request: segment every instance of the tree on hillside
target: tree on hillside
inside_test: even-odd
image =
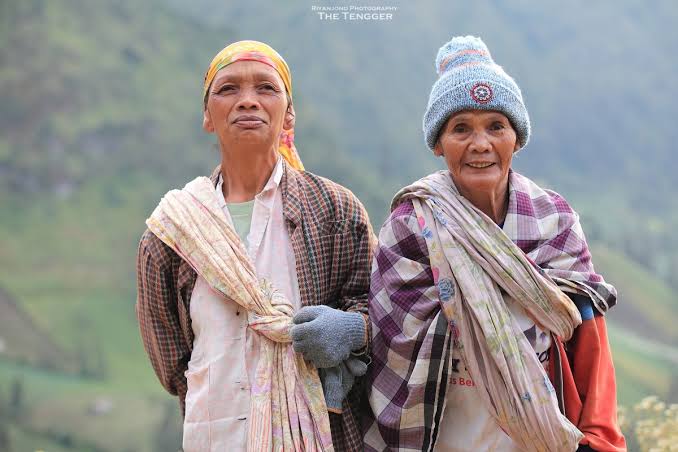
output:
[[[2,392],[0,390],[0,450],[7,451],[11,450],[9,434],[9,417],[7,404]]]
[[[25,407],[25,398],[24,391],[23,380],[18,377],[14,379],[10,388],[10,392],[8,408],[9,410],[9,416],[13,419],[19,419],[23,414]]]

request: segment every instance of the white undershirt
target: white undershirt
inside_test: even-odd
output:
[[[250,392],[259,355],[260,336],[247,327],[247,312],[236,303],[212,289],[203,277],[198,276],[190,300],[190,313],[194,335],[193,350],[186,374],[188,387],[184,425],[183,448],[185,452],[205,452],[233,450],[246,450],[247,425],[250,407]],[[279,186],[284,168],[280,158],[269,180],[262,191],[255,197],[250,227],[245,243],[250,258],[254,264],[258,279],[269,282],[290,300],[296,311],[301,303],[294,253],[283,215],[282,196]],[[222,209],[232,223],[230,214],[222,193],[220,180],[216,189]]]
[[[458,350],[453,348],[451,357],[452,361],[445,406],[438,436],[434,449],[441,452],[492,451],[511,452],[520,450],[498,425],[480,397],[467,370],[464,365]],[[516,302],[508,296],[504,296],[504,300],[513,317],[525,334],[540,361],[546,370],[548,364],[551,344],[551,335],[543,331],[528,318],[524,309]]]

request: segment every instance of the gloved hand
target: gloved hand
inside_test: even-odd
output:
[[[365,374],[367,369],[367,364],[355,357],[351,357],[337,366],[325,369],[320,369],[319,372],[327,407],[329,411],[341,413],[342,409],[342,403],[348,394],[354,383],[356,376],[361,376]]]
[[[304,358],[318,368],[329,368],[338,366],[349,357],[351,351],[360,349],[365,346],[365,321],[361,314],[353,312],[346,312],[322,305],[302,307],[293,318],[294,325],[290,331],[295,351],[303,354]]]

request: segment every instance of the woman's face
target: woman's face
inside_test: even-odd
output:
[[[286,114],[288,105],[284,84],[278,73],[271,67],[263,63],[254,61],[239,61],[226,66],[217,73],[209,89],[206,107],[204,113],[203,128],[208,132],[216,134],[222,146],[227,149],[241,145],[249,146],[256,145],[266,149],[275,145],[283,128],[289,128],[290,117]]]
[[[444,156],[455,185],[462,195],[468,195],[499,192],[507,181],[513,155],[518,148],[517,136],[507,117],[500,112],[480,110],[466,110],[452,115],[441,130],[434,152],[436,156]]]

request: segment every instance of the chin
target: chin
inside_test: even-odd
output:
[[[263,136],[255,131],[248,131],[250,130],[240,133],[236,143],[248,146],[270,146],[273,141],[270,136]]]
[[[462,177],[459,181],[454,181],[465,188],[469,192],[494,192],[500,185],[503,179],[494,175],[487,175],[485,176]]]

